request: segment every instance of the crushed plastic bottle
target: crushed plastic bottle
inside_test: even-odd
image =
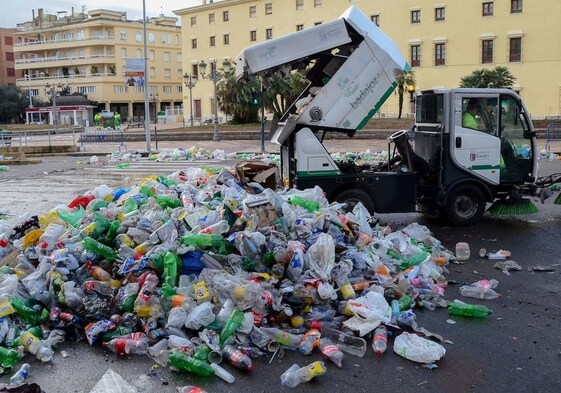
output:
[[[301,367],[295,363],[281,375],[281,384],[288,387],[292,388],[297,386],[302,383],[307,382],[314,378],[325,374],[326,370],[325,365],[323,361],[316,361],[305,367]]]

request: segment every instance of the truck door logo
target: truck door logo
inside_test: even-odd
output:
[[[337,85],[343,92],[344,90],[344,97],[349,97],[353,95],[357,91],[359,86],[353,81],[349,80],[349,78],[345,76],[340,76]]]

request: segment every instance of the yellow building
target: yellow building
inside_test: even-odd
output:
[[[142,20],[133,21],[127,20],[126,13],[101,9],[93,10],[86,13],[60,12],[55,15],[45,14],[40,8],[36,17],[34,13],[31,21],[18,24],[14,52],[19,56],[15,63],[17,86],[36,100],[48,102],[53,90],[64,90],[68,93],[85,93],[89,100],[99,102],[98,109],[120,113],[123,119],[142,121],[145,115],[145,85],[129,86],[125,85],[125,69],[128,59],[144,59],[144,25]],[[157,112],[167,109],[181,109],[183,93],[183,75],[180,28],[177,24],[178,18],[161,16],[147,20],[146,27],[147,63],[146,78],[149,88],[150,118],[154,119]],[[72,123],[72,118],[60,120]]]
[[[506,66],[516,78],[514,89],[521,94],[534,118],[561,114],[561,27],[557,21],[561,11],[561,0],[526,1],[520,0],[451,0],[445,1],[409,0],[226,0],[216,2],[201,0],[202,5],[173,11],[181,17],[184,71],[196,75],[200,61],[208,63],[214,59],[220,68],[222,62],[236,56],[245,47],[337,18],[348,6],[354,5],[367,15],[396,42],[410,63],[415,74],[417,90],[437,87],[458,87],[461,78],[478,69]],[[212,82],[200,78],[193,90],[193,116],[211,116],[213,109]],[[380,115],[393,116],[397,114],[397,98],[393,96],[380,111]],[[188,92],[185,88],[184,107],[189,108]],[[408,112],[410,108],[406,104],[403,111]]]

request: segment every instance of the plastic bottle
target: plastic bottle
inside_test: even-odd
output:
[[[116,288],[120,287],[120,280],[114,280],[108,272],[99,266],[93,266],[90,261],[86,265],[90,275],[96,280],[105,282],[109,283],[112,287]]]
[[[226,321],[222,330],[220,334],[219,339],[220,345],[224,345],[225,342],[234,334],[241,324],[244,319],[244,313],[237,308],[234,308]]]
[[[366,341],[362,338],[351,335],[341,331],[328,328],[324,328],[322,331],[322,337],[330,338],[342,351],[355,356],[363,357],[366,352],[367,346]]]
[[[52,349],[42,341],[40,340],[34,335],[28,331],[23,331],[19,338],[19,344],[23,346],[26,350],[36,356],[36,358],[44,362],[50,361],[53,357],[54,353]]]
[[[148,352],[149,345],[147,341],[143,340],[139,340],[123,338],[116,338],[108,342],[103,343],[103,346],[109,349],[118,355],[123,355],[127,354],[132,355],[146,355]]]
[[[18,385],[22,383],[27,377],[28,379],[30,368],[31,370],[31,365],[28,363],[24,363],[20,368],[10,379],[10,384]]]
[[[200,387],[189,385],[181,387],[176,387],[177,393],[208,393]]]
[[[149,273],[146,277],[141,288],[137,297],[134,304],[135,308],[139,306],[144,306],[148,304],[149,300],[157,286],[159,281],[157,276],[153,273]]]
[[[315,347],[319,345],[319,342],[321,335],[320,331],[316,329],[312,329],[307,332],[304,335],[298,346],[298,350],[304,355],[309,355]]]
[[[183,352],[179,350],[172,350],[168,360],[170,366],[179,371],[187,371],[197,375],[206,377],[215,375],[215,370],[206,362],[187,355]]]
[[[458,242],[456,245],[456,259],[459,261],[465,261],[469,259],[470,257],[470,248],[468,243],[464,242]]]
[[[175,208],[180,207],[182,206],[180,200],[176,198],[173,198],[167,195],[154,195],[154,198],[158,205],[164,209],[170,208],[171,209]]]
[[[328,338],[323,338],[323,336],[320,340],[319,347],[320,350],[325,357],[334,363],[337,367],[342,368],[342,362],[344,357],[344,353],[340,349],[333,341]]]
[[[85,208],[91,201],[95,199],[94,195],[89,194],[85,195],[79,196],[73,199],[67,206],[70,208],[74,208],[78,206]]]
[[[179,260],[176,254],[172,252],[167,252],[164,257],[164,284],[173,288],[177,285],[177,276],[178,266]]]
[[[187,245],[203,248],[208,247],[220,247],[225,244],[225,240],[222,235],[216,234],[206,234],[200,233],[198,234],[188,234],[181,238],[181,242]]]
[[[325,328],[330,328],[335,330],[339,330],[341,326],[341,322],[337,320],[322,321],[320,320],[311,320],[313,321],[308,321],[305,323],[305,327],[309,329],[316,329],[320,331],[320,332]]]
[[[271,340],[275,341],[284,346],[294,349],[296,349],[302,338],[302,335],[298,335],[289,333],[277,328],[263,328],[259,329],[268,336]]]
[[[491,310],[486,307],[482,305],[469,304],[455,301],[448,305],[448,310],[449,314],[467,316],[471,317],[484,318],[491,314],[492,314],[492,310]]]
[[[474,283],[469,286],[465,285],[459,288],[460,292],[462,296],[488,300],[498,298],[502,296],[493,290],[498,285],[498,281],[494,279],[489,280],[481,280]]]
[[[117,256],[115,252],[112,248],[105,245],[101,243],[90,237],[85,237],[82,242],[84,249],[111,261],[115,260]]]
[[[226,220],[220,220],[220,221],[205,228],[201,229],[200,234],[226,234],[230,231],[230,226]]]
[[[296,195],[293,195],[288,198],[288,202],[293,205],[297,205],[304,208],[310,212],[315,212],[319,210],[320,206],[319,202],[314,201],[306,199]]]
[[[46,321],[48,317],[48,313],[40,313],[38,309],[33,307],[28,306],[20,296],[14,295],[11,300],[11,304],[12,306],[23,320],[30,324],[34,325],[40,322]]]
[[[223,356],[229,360],[229,361],[234,367],[251,372],[253,370],[253,366],[252,361],[250,357],[231,345],[228,344],[223,347],[222,352]]]
[[[54,223],[50,223],[47,227],[44,232],[40,237],[37,246],[41,251],[48,251],[54,249],[56,243],[61,236],[65,232],[65,227],[62,225]]]
[[[211,369],[214,370],[216,376],[229,383],[234,383],[235,381],[235,377],[223,368],[216,363],[211,363],[210,366]]]
[[[403,295],[398,299],[400,311],[404,311],[409,309],[412,307],[413,303],[411,296],[407,295]]]
[[[17,364],[21,358],[20,353],[16,349],[8,348],[0,346],[0,366],[3,368],[10,368]],[[5,344],[8,345],[8,343]]]
[[[281,375],[281,385],[293,388],[300,384],[300,383],[307,382],[316,377],[324,374],[326,370],[325,365],[323,361],[316,361],[307,366],[299,368],[301,367],[295,363],[287,370]]]
[[[387,346],[388,334],[387,329],[384,325],[380,325],[379,327],[375,329],[372,341],[372,349],[376,355],[381,355],[387,350]]]

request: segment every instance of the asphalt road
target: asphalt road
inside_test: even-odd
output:
[[[370,348],[364,358],[346,355],[342,370],[327,362],[327,374],[297,388],[300,392],[392,392],[397,391],[420,392],[558,392],[561,385],[561,316],[560,251],[561,207],[548,200],[535,215],[512,217],[495,217],[487,214],[476,226],[460,228],[447,227],[416,214],[380,215],[381,222],[399,228],[413,222],[425,225],[452,251],[457,241],[469,242],[472,257],[463,265],[449,265],[447,279],[458,283],[446,289],[446,299],[458,298],[468,302],[484,304],[493,310],[493,314],[484,320],[450,316],[444,308],[434,311],[416,310],[418,324],[454,343],[445,345],[446,355],[437,363],[438,368],[432,370],[398,356],[391,350],[393,342],[391,338],[388,352],[377,358]],[[147,357],[128,356],[120,358],[102,348],[90,348],[86,341],[62,344],[52,364],[42,364],[26,356],[32,366],[29,382],[37,382],[45,392],[175,392],[176,386],[197,385],[209,392],[279,392],[291,390],[280,385],[280,375],[295,362],[302,366],[322,358],[316,351],[308,357],[286,350],[282,358],[254,360],[255,368],[252,374],[243,373],[223,364],[236,378],[236,382],[230,385],[216,378],[208,379],[172,373],[166,368],[153,368],[155,362]],[[126,180],[115,171],[115,177],[82,169],[87,159],[55,157],[44,161],[43,165],[34,168],[12,167],[7,176],[0,180],[0,211],[10,211],[10,206],[25,203],[25,210],[39,211],[103,183],[115,186]],[[501,299],[482,301],[460,297],[458,287],[464,283],[471,283],[483,278],[499,280],[497,291],[504,295]],[[492,252],[503,248],[512,252],[512,258],[524,268],[508,276],[493,267],[495,262],[477,257],[480,247]],[[101,379],[108,380],[106,373],[110,368],[119,374],[125,382],[113,379],[106,390],[93,389]],[[541,174],[561,172],[561,161],[541,161]],[[534,265],[553,266],[553,272],[534,272],[527,269]],[[10,375],[0,378],[0,382],[6,382]]]

